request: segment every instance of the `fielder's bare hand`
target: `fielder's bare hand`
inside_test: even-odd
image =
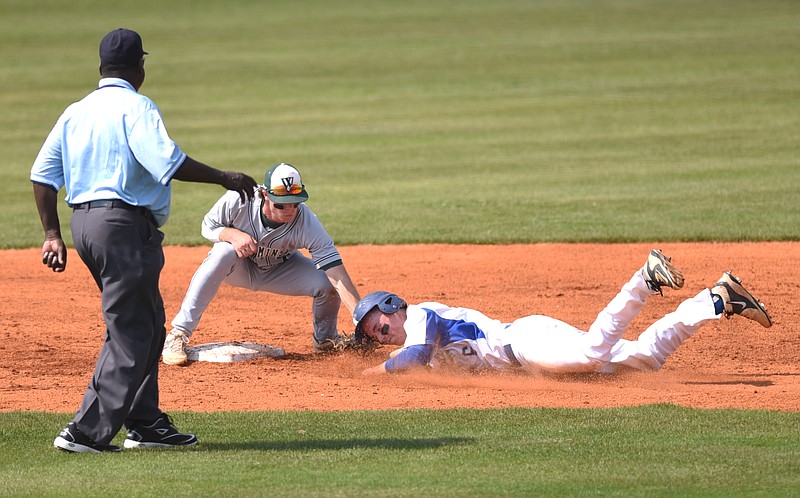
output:
[[[224,178],[222,186],[229,190],[238,192],[243,203],[244,202],[254,197],[257,184],[253,178],[243,173],[228,171],[224,172]]]
[[[219,240],[231,244],[239,258],[248,258],[256,253],[258,246],[254,238],[249,234],[232,227],[227,227],[219,233]]]
[[[59,239],[45,240],[45,241],[42,247],[42,263],[46,265],[55,272],[62,272],[65,270],[67,262],[67,254],[65,245],[62,239],[58,238]]]

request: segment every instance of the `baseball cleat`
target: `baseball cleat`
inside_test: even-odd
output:
[[[188,336],[179,329],[173,329],[166,337],[164,346],[162,352],[162,360],[165,364],[172,365],[182,366],[189,363],[185,346],[189,341]]]
[[[134,422],[128,429],[127,437],[122,445],[126,448],[176,448],[194,446],[198,444],[198,438],[193,434],[188,434],[180,433],[173,424],[171,419],[165,412],[160,417],[153,422],[148,424],[141,422]]]
[[[119,452],[122,450],[119,446],[98,444],[80,431],[74,422],[70,422],[60,433],[53,443],[56,448],[66,452],[79,453]]]
[[[654,292],[657,292],[663,295],[661,288],[664,286],[674,289],[679,289],[683,287],[684,283],[684,278],[681,270],[677,269],[671,262],[671,258],[664,255],[660,249],[654,249],[650,253],[646,262],[642,269],[642,273],[649,289]]]
[[[729,272],[726,271],[711,291],[713,294],[717,294],[722,298],[724,305],[724,313],[727,319],[733,314],[737,314],[749,319],[756,321],[764,327],[768,328],[772,325],[772,321],[765,308],[764,304],[760,302],[748,291],[743,287],[740,280]]]

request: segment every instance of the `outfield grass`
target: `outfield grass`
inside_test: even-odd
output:
[[[692,410],[666,404],[626,409],[411,410],[407,411],[175,414],[176,424],[198,432],[202,445],[189,451],[127,450],[120,454],[90,455],[64,454],[49,446],[68,416],[53,414],[22,412],[0,414],[0,495],[62,496],[80,491],[81,496],[505,496],[800,496],[800,475],[797,467],[800,413],[725,410]]]
[[[98,41],[107,30],[122,24],[140,30],[149,53],[144,92],[159,103],[172,136],[192,156],[225,169],[242,169],[258,178],[276,161],[294,162],[304,173],[311,195],[310,204],[339,243],[721,240],[798,240],[800,181],[800,3],[792,1],[650,1],[646,0],[566,1],[274,1],[149,1],[110,6],[100,1],[5,0],[0,7],[0,103],[5,121],[0,139],[0,188],[5,207],[0,214],[1,247],[39,246],[42,235],[26,176],[39,147],[64,106],[95,88]],[[173,216],[165,228],[168,244],[202,244],[198,221],[222,192],[216,187],[176,183]]]

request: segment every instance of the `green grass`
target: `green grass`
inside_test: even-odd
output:
[[[0,7],[0,98],[2,117],[0,172],[0,230],[13,235],[0,241],[0,247],[38,246],[42,237],[26,175],[39,147],[63,108],[96,86],[97,42],[109,28],[124,25],[140,30],[149,53],[144,93],[159,103],[172,137],[193,157],[225,169],[241,169],[258,178],[275,162],[290,161],[301,169],[311,193],[310,204],[339,244],[373,243],[706,240],[799,240],[800,212],[800,3],[792,1],[650,1],[646,0],[564,1],[273,1],[151,1],[112,5],[94,0],[75,1],[5,0]],[[219,188],[175,182],[173,215],[165,228],[168,244],[199,244],[199,219],[222,193]]]
[[[3,495],[63,496],[79,490],[84,496],[432,496],[800,496],[800,472],[797,465],[800,446],[800,413],[728,410],[692,410],[667,404],[624,409],[597,409],[423,410],[344,412],[179,413],[174,417],[179,426],[198,432],[202,445],[189,451],[128,450],[121,454],[75,455],[61,453],[51,447],[52,439],[70,416],[32,412],[0,413],[0,477]]]

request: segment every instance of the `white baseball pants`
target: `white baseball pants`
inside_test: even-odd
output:
[[[721,315],[716,314],[710,291],[706,288],[694,297],[682,302],[674,312],[668,314],[651,325],[635,340],[621,339],[629,324],[638,314],[648,298],[654,294],[647,286],[641,271],[637,271],[616,296],[597,317],[587,333],[561,321],[547,316],[529,316],[515,321],[508,328],[510,343],[516,358],[524,368],[533,371],[546,371],[560,373],[603,372],[613,372],[619,364],[639,370],[652,371],[660,369],[668,358],[676,349],[710,320],[719,319]]]

